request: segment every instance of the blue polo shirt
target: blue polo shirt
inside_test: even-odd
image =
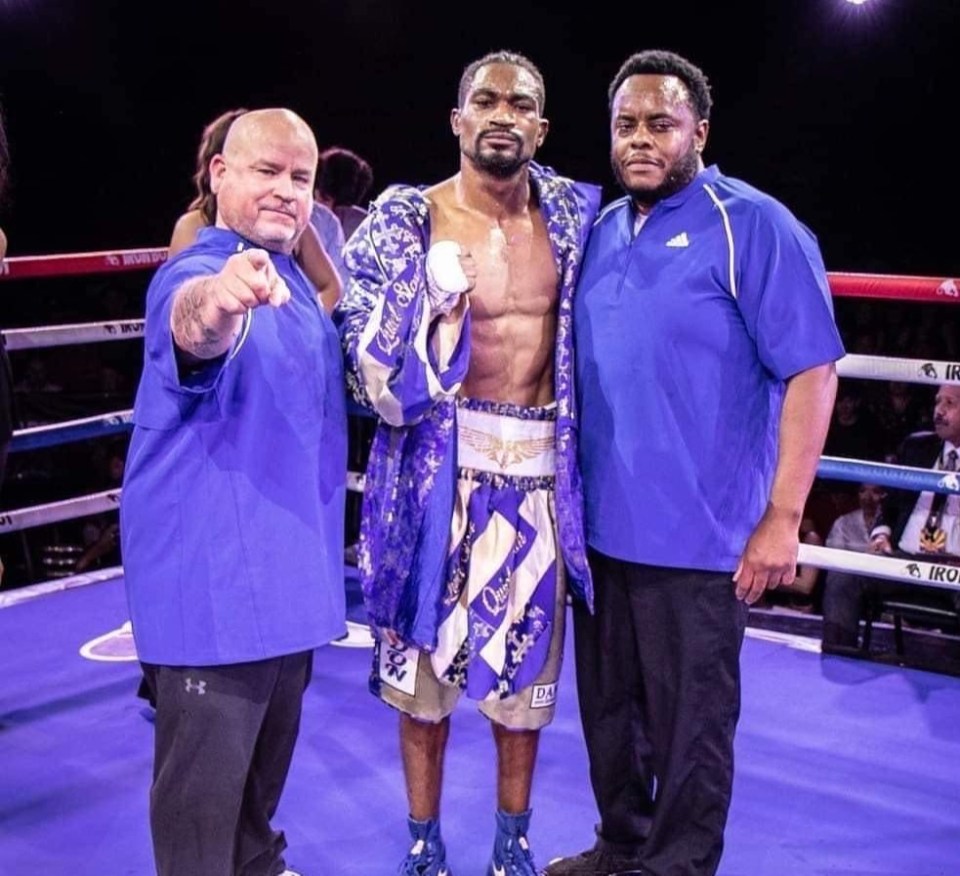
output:
[[[186,376],[179,375],[169,323],[173,293],[190,278],[217,273],[229,256],[251,245],[230,231],[210,227],[201,231],[197,243],[160,268],[147,291],[144,368],[134,407],[135,426],[128,454],[121,503],[121,539],[127,594],[138,657],[147,662],[168,665],[215,665],[252,661],[313,649],[342,634],[346,626],[342,559],[346,465],[346,420],[342,360],[337,333],[293,258],[274,253],[272,262],[291,290],[291,301],[278,308],[265,305],[251,311],[244,333],[231,353]]]
[[[822,258],[814,236],[780,202],[711,166],[678,193],[655,205],[638,234],[634,234],[635,211],[627,197],[609,205],[596,221],[586,252],[575,303],[576,374],[580,421],[580,458],[585,494],[588,544],[608,556],[642,564],[732,572],[769,499],[777,456],[779,418],[786,379],[800,372],[843,356]]]

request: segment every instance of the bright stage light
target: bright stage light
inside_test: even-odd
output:
[[[855,5],[862,5],[868,1],[866,0],[847,0],[847,2],[852,4]]]

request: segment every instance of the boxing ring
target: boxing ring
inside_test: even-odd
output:
[[[957,872],[960,844],[960,678],[821,654],[817,639],[750,628],[743,652],[743,712],[737,739],[737,773],[721,876],[792,876],[831,873],[943,876]],[[0,655],[5,673],[0,698],[0,869],[2,876],[153,872],[147,814],[153,731],[135,694],[140,677],[123,594],[122,566],[116,566],[0,592]],[[290,865],[308,876],[393,873],[406,845],[405,798],[393,716],[366,692],[370,642],[352,569],[344,566],[350,628],[343,642],[318,650],[314,678],[306,697],[300,742],[277,822],[287,833]],[[572,658],[564,666],[556,721],[543,735],[534,788],[533,848],[542,867],[552,857],[577,851],[589,841],[595,814],[577,713]],[[452,732],[444,800],[444,829],[454,873],[463,876],[482,871],[493,835],[494,751],[485,722],[464,702]],[[0,268],[0,297],[19,279],[151,270],[164,261],[166,249],[151,249],[8,259]],[[903,560],[800,545],[800,563],[948,590],[960,590],[960,568],[928,561]],[[830,274],[834,296],[960,304],[956,281],[930,278]],[[960,493],[957,475],[825,456],[817,472],[823,478],[946,493]],[[9,329],[3,333],[9,352],[143,337],[142,319]],[[960,383],[960,363],[848,354],[837,366],[841,377],[929,384]],[[76,441],[124,436],[131,428],[132,410],[116,411],[17,431],[10,451],[16,453]],[[0,535],[118,509],[122,491],[111,489],[52,503],[0,510]],[[362,475],[351,472],[348,487],[362,492]]]

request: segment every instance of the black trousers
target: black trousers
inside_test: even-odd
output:
[[[287,845],[284,835],[271,826],[287,776],[299,729],[303,693],[311,675],[312,651],[250,663],[207,667],[172,667],[143,664],[144,677],[156,700],[154,777],[150,795],[150,818],[158,876],[275,876],[287,869],[282,854]]]
[[[712,876],[718,868],[732,789],[734,735],[740,709],[740,652],[749,608],[736,598],[731,574],[653,567],[624,562],[591,551],[590,562],[595,584],[595,615],[580,603],[574,606],[575,651],[579,704],[589,759],[591,781],[601,819],[597,843],[615,852],[636,856],[648,876]]]

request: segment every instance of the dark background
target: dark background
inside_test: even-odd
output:
[[[640,48],[672,48],[702,65],[712,81],[716,103],[707,160],[779,197],[819,235],[829,269],[953,276],[959,274],[957,204],[960,193],[955,164],[960,3],[955,0],[871,0],[858,8],[840,0],[754,0],[671,3],[569,1],[578,11],[561,13],[556,2],[431,3],[396,0],[297,3],[272,0],[149,3],[133,0],[0,0],[0,91],[13,153],[14,191],[0,218],[10,238],[10,255],[165,245],[173,222],[191,197],[190,177],[201,128],[211,117],[233,106],[288,105],[312,124],[321,144],[344,143],[365,155],[374,167],[376,192],[389,182],[434,182],[456,171],[458,155],[447,123],[462,65],[491,49],[510,48],[527,53],[545,72],[551,133],[538,157],[569,175],[601,182],[609,200],[617,193],[608,170],[607,85],[625,56]]]
[[[391,182],[432,183],[457,172],[458,154],[448,123],[463,65],[493,49],[513,49],[529,55],[545,73],[551,133],[537,158],[568,175],[603,184],[608,201],[619,194],[608,167],[607,85],[627,55],[643,48],[673,48],[704,68],[713,83],[715,106],[706,160],[778,197],[817,233],[829,270],[960,277],[956,116],[960,0],[870,0],[860,8],[839,0],[568,1],[577,11],[559,12],[559,2],[488,2],[201,0],[151,3],[140,0],[0,0],[0,94],[13,156],[14,186],[0,213],[12,256],[162,246],[191,198],[195,151],[204,124],[228,108],[289,105],[311,123],[321,145],[346,144],[372,162],[376,193]],[[143,355],[140,339],[105,344],[73,345],[11,353],[20,428],[130,408]],[[3,328],[141,317],[149,271],[0,283],[0,324]],[[840,298],[834,304],[848,352],[960,360],[960,307]],[[11,455],[0,508],[21,508],[117,486],[109,455],[125,453],[126,436],[111,442],[94,439]],[[108,531],[115,513],[0,536],[0,553],[8,566],[3,588],[71,574],[80,552]],[[828,443],[831,455],[881,460],[908,431],[929,426],[930,388],[916,386],[906,414],[892,411],[885,382],[865,381],[862,414],[852,426],[834,423]],[[821,535],[851,495],[818,481]],[[110,566],[118,560],[115,550],[97,561]]]

